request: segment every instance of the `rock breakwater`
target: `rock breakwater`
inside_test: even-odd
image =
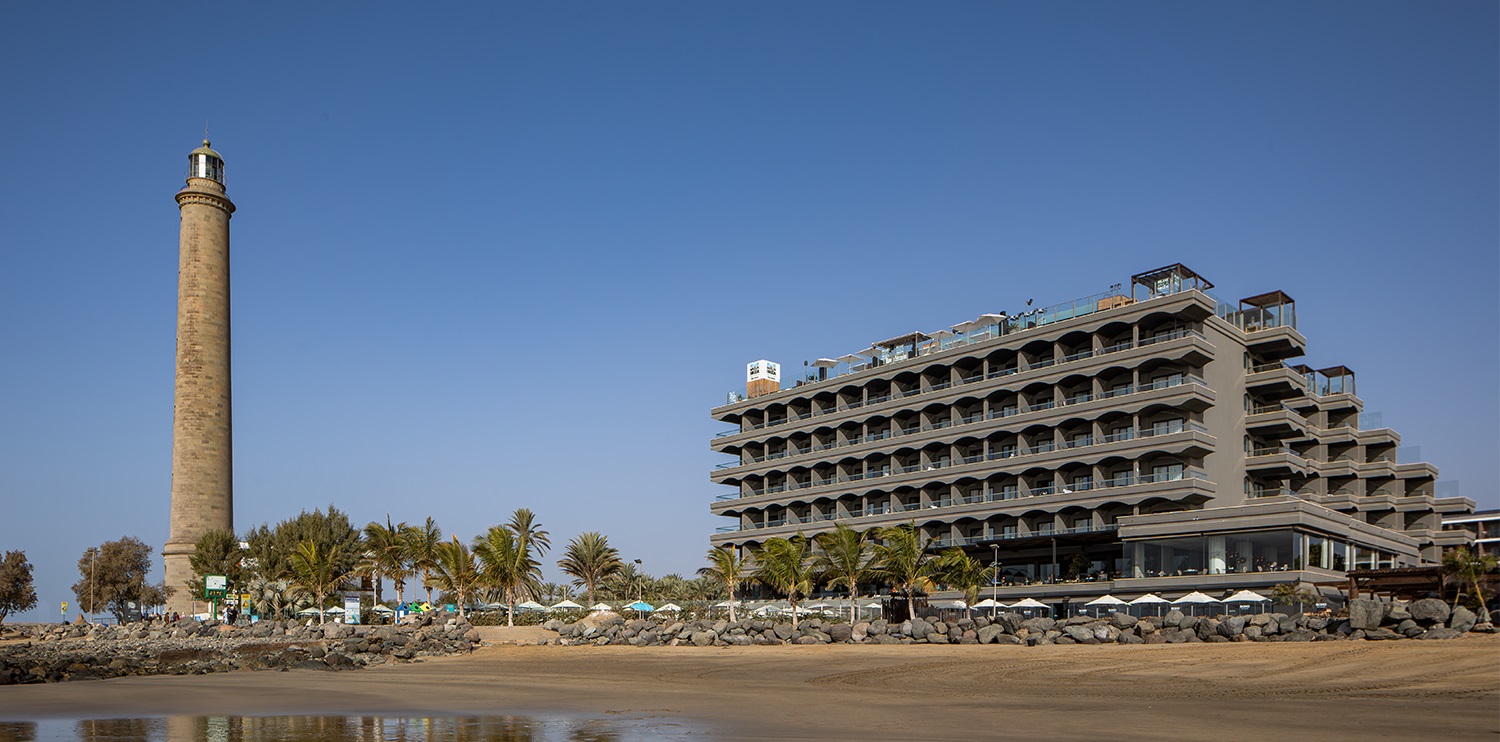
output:
[[[133,675],[198,674],[244,669],[295,669],[346,670],[444,655],[468,653],[480,642],[478,632],[466,621],[440,614],[438,620],[428,614],[408,618],[395,625],[376,626],[269,621],[231,626],[214,621],[201,622],[189,619],[167,624],[91,625],[42,625],[7,627],[0,639],[13,640],[0,645],[0,685],[108,678]]]
[[[1150,644],[1208,642],[1288,642],[1413,639],[1439,640],[1456,638],[1469,631],[1494,633],[1495,627],[1463,607],[1451,610],[1441,600],[1429,599],[1408,603],[1358,599],[1351,601],[1347,615],[1266,613],[1244,616],[1190,616],[1174,610],[1160,617],[1139,618],[1122,613],[1104,617],[1078,616],[1062,619],[1005,613],[946,621],[926,617],[895,624],[882,620],[851,624],[821,619],[803,620],[795,630],[789,622],[754,619],[731,622],[724,620],[627,619],[612,613],[574,622],[550,621],[542,626],[557,633],[561,645],[698,646],[742,646],[798,644],[1010,644],[1032,646],[1062,644]]]

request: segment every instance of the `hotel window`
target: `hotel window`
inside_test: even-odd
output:
[[[1180,418],[1158,421],[1152,424],[1152,435],[1161,435],[1175,433],[1179,433],[1183,431],[1184,420]]]
[[[1183,479],[1184,468],[1182,464],[1155,465],[1152,470],[1153,481],[1175,481]]]
[[[1185,375],[1179,372],[1154,377],[1153,384],[1158,388],[1174,387],[1183,384]]]

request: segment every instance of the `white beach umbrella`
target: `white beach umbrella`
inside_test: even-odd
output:
[[[392,614],[396,611],[386,606],[381,604],[375,604],[371,609],[373,612],[383,614]]]
[[[668,603],[655,609],[658,611],[673,612],[678,612],[682,610],[681,607],[673,603]]]
[[[1221,602],[1216,599],[1199,591],[1194,591],[1170,602],[1175,605],[1186,604],[1206,604],[1208,603]]]
[[[603,612],[613,611],[614,609],[610,606],[601,602],[602,603],[597,603],[589,608],[590,611]]]
[[[1003,608],[1007,607],[1006,604],[1002,603],[991,598],[987,598],[972,606],[977,609],[988,608]]]
[[[1118,612],[1121,607],[1129,606],[1128,602],[1108,594],[1085,603],[1085,607],[1095,607],[1096,613],[1106,610],[1113,612]]]
[[[1250,590],[1243,590],[1221,600],[1225,603],[1248,602],[1268,602],[1269,598]]]
[[[1259,605],[1270,601],[1264,596],[1249,590],[1243,590],[1221,600],[1227,608],[1232,607],[1247,613],[1256,609]]]
[[[584,607],[570,600],[564,600],[556,604],[550,606],[549,610],[555,611],[562,610],[582,610]]]
[[[526,601],[515,606],[515,610],[536,611],[546,611],[547,607],[533,601]]]
[[[743,605],[743,601],[724,601],[714,605],[715,608],[730,608],[728,607]]]
[[[1195,591],[1172,601],[1173,606],[1184,605],[1193,608],[1200,608],[1205,605],[1221,602],[1216,599],[1201,592]]]
[[[1146,610],[1152,610],[1155,615],[1159,615],[1163,606],[1170,605],[1170,602],[1159,596],[1151,594],[1146,594],[1130,601],[1131,606],[1140,608],[1143,615]]]
[[[1027,598],[1010,605],[1011,610],[1018,610],[1025,615],[1037,610],[1046,610],[1050,612],[1050,607],[1032,598]]]

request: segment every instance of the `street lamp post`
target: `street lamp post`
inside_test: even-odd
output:
[[[643,602],[644,574],[642,567],[642,559],[635,559],[634,563],[637,567],[638,602]]]
[[[992,607],[992,620],[995,618],[998,605],[998,570],[999,566],[998,555],[998,544],[992,544],[994,555],[992,565]]]

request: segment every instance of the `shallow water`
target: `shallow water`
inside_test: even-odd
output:
[[[95,742],[276,742],[296,740],[327,740],[331,742],[565,742],[645,742],[649,740],[713,740],[705,730],[672,719],[619,717],[599,718],[495,715],[491,716],[403,717],[366,716],[190,717],[106,719],[52,719],[37,721],[0,721],[0,742],[46,742],[68,740]]]

